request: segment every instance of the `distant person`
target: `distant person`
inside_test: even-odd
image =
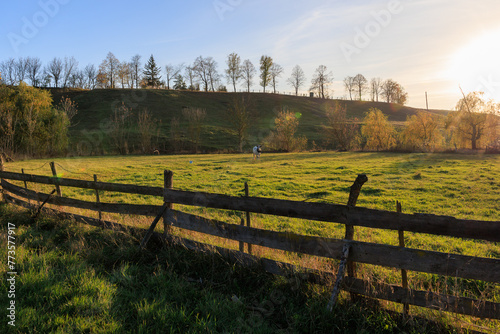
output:
[[[255,158],[260,158],[261,152],[262,152],[261,145],[260,145],[253,147],[253,160],[257,159]]]

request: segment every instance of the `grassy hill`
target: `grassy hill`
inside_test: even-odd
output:
[[[108,137],[109,121],[115,107],[119,106],[123,103],[131,108],[135,115],[133,119],[137,119],[137,113],[147,108],[160,123],[161,134],[157,144],[160,149],[167,151],[172,149],[169,143],[171,120],[176,116],[180,121],[180,129],[186,129],[187,125],[182,116],[183,107],[205,108],[207,116],[202,134],[202,151],[231,151],[237,149],[237,137],[231,126],[226,111],[234,98],[245,93],[200,92],[165,90],[134,90],[126,89],[84,90],[73,90],[51,89],[56,105],[64,95],[77,102],[79,112],[74,121],[75,125],[70,131],[73,144],[84,141],[93,153],[100,154],[98,147],[102,147],[104,152],[110,150]],[[278,108],[286,106],[292,111],[301,113],[298,134],[307,136],[310,144],[314,141],[319,145],[323,144],[322,127],[325,117],[325,111],[339,100],[331,100],[264,93],[251,93],[250,98],[255,117],[249,130],[249,140],[243,148],[247,149],[262,142],[274,127],[274,120]],[[370,107],[380,108],[388,117],[390,121],[399,124],[421,109],[380,102],[358,101],[339,101],[346,105],[348,116],[362,119]],[[137,150],[136,140],[131,138],[131,151]],[[430,112],[443,115],[448,111],[432,110]]]

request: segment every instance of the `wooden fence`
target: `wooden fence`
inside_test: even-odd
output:
[[[404,312],[408,313],[408,304],[483,318],[500,319],[500,303],[409,289],[406,280],[406,271],[415,271],[466,279],[478,280],[496,283],[500,283],[500,259],[477,257],[408,248],[404,246],[404,231],[460,238],[467,238],[490,242],[500,242],[500,221],[463,220],[452,217],[426,214],[408,214],[355,207],[355,198],[350,199],[349,205],[314,203],[247,196],[231,196],[220,194],[176,190],[172,188],[173,172],[165,171],[164,187],[156,187],[100,182],[96,179],[89,181],[56,177],[55,168],[52,164],[54,177],[2,171],[0,165],[0,176],[4,201],[29,208],[39,208],[41,201],[59,206],[99,211],[99,219],[72,215],[77,220],[94,225],[114,228],[131,229],[112,222],[103,221],[100,216],[102,212],[156,217],[146,237],[153,235],[166,239],[172,239],[168,232],[170,226],[228,239],[240,242],[240,251],[213,247],[220,252],[238,259],[244,263],[260,263],[265,270],[275,274],[286,275],[291,270],[302,272],[305,278],[319,282],[327,277],[334,278],[333,274],[302,268],[268,259],[258,258],[243,252],[244,243],[248,244],[248,252],[251,253],[251,244],[270,248],[339,260],[347,257],[348,277],[338,279],[340,288],[351,293],[404,304]],[[300,235],[250,227],[250,213],[256,213],[344,224],[347,232],[345,239],[337,239]],[[402,286],[375,282],[355,278],[355,263],[363,263],[401,269],[403,278]],[[192,206],[241,211],[246,214],[248,224],[231,224],[174,210],[172,203]],[[399,231],[400,247],[352,240],[354,226]],[[163,199],[164,205],[149,205],[104,203],[99,200],[99,191],[106,191],[155,196]],[[62,196],[61,186],[96,190],[96,202],[68,198]],[[41,193],[28,189],[28,182],[56,186],[57,195]],[[175,239],[193,249],[201,248],[203,244],[180,238]],[[163,235],[153,232],[155,225],[162,217],[165,228]],[[25,181],[23,188],[5,180]],[[30,204],[29,201],[38,201],[38,205]]]

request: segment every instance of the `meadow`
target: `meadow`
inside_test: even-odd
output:
[[[281,198],[302,201],[346,204],[351,184],[360,172],[369,176],[358,200],[358,206],[395,211],[397,200],[401,202],[405,213],[429,213],[467,219],[500,220],[500,157],[492,155],[412,154],[346,152],[316,152],[318,153],[264,154],[260,160],[253,161],[250,154],[222,155],[133,156],[55,159],[58,175],[67,178],[91,179],[95,173],[100,181],[158,186],[163,186],[163,170],[174,171],[174,189],[243,195],[244,183],[248,182],[251,196]],[[83,265],[75,267],[77,272],[58,275],[57,284],[66,275],[78,275],[84,282],[105,280],[110,275],[116,279],[104,282],[102,288],[110,294],[107,298],[125,298],[123,303],[130,303],[125,296],[117,296],[117,285],[129,294],[143,264],[162,279],[170,278],[183,289],[193,288],[193,284],[185,284],[185,275],[209,275],[210,279],[233,280],[232,289],[210,286],[203,288],[214,294],[212,302],[224,306],[233,291],[265,301],[266,292],[259,297],[243,287],[240,275],[248,270],[234,267],[231,272],[214,273],[227,263],[223,260],[164,249],[156,254],[136,254],[130,246],[134,239],[124,236],[112,236],[104,232],[56,222],[45,222],[46,229],[63,241],[64,261],[75,262],[82,258],[92,263],[90,271]],[[386,332],[420,332],[411,323],[398,316],[387,316],[390,310],[400,310],[400,304],[381,303],[388,311],[376,309],[361,312],[373,312],[374,324],[364,323],[350,312],[358,312],[359,304],[348,306],[346,298],[340,303],[346,308],[339,317],[354,317],[336,322],[318,310],[327,297],[327,288],[306,286],[291,291],[290,283],[252,271],[268,292],[287,289],[287,303],[279,304],[276,323],[271,317],[264,317],[256,332],[271,332],[277,329],[286,329],[292,332],[311,332],[323,326],[354,332],[388,326]],[[213,324],[214,318],[199,318],[193,314],[181,314],[201,308],[215,317],[229,323],[238,317],[231,316],[232,312],[241,312],[239,303],[220,309],[214,305],[194,306],[172,292],[172,298],[179,298],[173,321],[168,317],[161,300],[143,290],[145,301],[131,306],[138,313],[133,315],[134,322],[141,319],[139,308],[159,317],[161,322],[189,321],[188,331],[200,332],[207,328],[218,333],[226,324]],[[500,285],[441,277],[429,274],[409,272],[409,287],[500,302]],[[500,258],[500,245],[493,243],[409,233],[405,235],[407,247],[485,257]],[[344,225],[257,215],[253,215],[252,225],[260,228],[336,238],[343,238]],[[24,256],[25,265],[43,271],[38,261],[61,265],[54,256],[59,252],[49,241],[47,245],[36,236],[44,236],[45,230],[38,225],[32,227],[21,219],[20,229],[25,237],[22,248],[26,254],[37,252],[38,260]],[[428,327],[429,332],[453,331],[448,325],[496,330],[499,322],[483,321],[411,307],[414,321],[422,328],[418,316],[440,320],[440,325]],[[321,270],[333,270],[337,264],[331,261],[255,247],[254,254]],[[398,245],[397,232],[364,228],[356,228],[355,240]],[[358,270],[362,278],[400,284],[399,270],[363,265]],[[48,160],[31,160],[5,164],[5,170],[51,176]],[[176,206],[177,209],[225,221],[238,223],[242,213],[207,209]],[[100,200],[104,202],[139,203],[162,203],[160,198],[103,192]],[[117,326],[108,328],[110,332],[131,324],[112,315],[120,308],[108,300],[98,310],[90,311],[89,318],[104,310]],[[237,250],[238,243],[175,230],[174,233],[193,239]],[[147,227],[150,219],[105,215],[105,218],[136,226]],[[62,188],[65,196],[94,200],[94,192],[80,189]],[[194,257],[200,268],[196,268],[180,255]],[[311,306],[302,311],[296,310],[298,300]],[[17,217],[10,209],[4,208],[4,216]],[[152,288],[155,274],[144,284]],[[43,186],[28,185],[33,189],[46,190]],[[165,258],[174,264],[163,266]],[[319,311],[317,320],[310,318]],[[95,286],[88,291],[102,290]],[[105,249],[110,258],[101,254]],[[202,297],[200,302],[211,303]],[[61,319],[63,327],[69,324]]]

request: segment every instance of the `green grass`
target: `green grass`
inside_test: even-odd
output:
[[[248,182],[251,196],[283,198],[309,202],[346,203],[350,187],[358,173],[366,173],[369,180],[363,187],[357,206],[395,211],[395,200],[402,202],[404,213],[429,213],[467,219],[500,220],[500,156],[486,155],[363,153],[341,153],[324,152],[293,154],[264,154],[260,160],[254,162],[249,155],[132,156],[122,157],[94,157],[82,159],[56,159],[59,176],[91,180],[94,173],[101,181],[163,186],[163,170],[168,169],[174,171],[174,188],[178,189],[238,195],[243,195],[244,182]],[[500,302],[500,286],[477,281],[463,280],[409,271],[409,283],[411,288]],[[405,233],[407,247],[483,257],[500,258],[500,244],[411,233]],[[253,226],[279,231],[288,231],[300,234],[342,238],[344,233],[344,225],[261,215],[252,215]],[[307,297],[301,300],[318,308],[297,315],[299,323],[310,321],[310,328],[334,325],[322,318],[321,311],[327,297],[323,289],[308,287]],[[337,267],[337,263],[306,256],[254,247],[256,254],[295,264],[325,270]],[[367,265],[359,266],[359,277],[400,285],[399,270]],[[356,227],[355,240],[398,245],[397,232]],[[32,160],[6,164],[6,171],[19,171],[23,167],[26,173],[51,175],[47,160]],[[238,223],[242,214],[238,212],[178,206],[181,210],[229,222]],[[160,198],[103,192],[100,201],[107,202],[162,204]],[[460,316],[441,318],[442,324],[453,323],[485,326],[495,330],[498,322],[476,320]],[[239,244],[197,234],[174,230],[178,235],[235,249]],[[151,220],[143,218],[106,215],[105,218],[136,226],[147,227]],[[91,191],[63,187],[63,195],[94,201],[95,194]],[[268,319],[270,328],[287,328],[284,324],[294,323],[293,312],[287,314],[279,325]],[[209,257],[197,263],[205,263],[206,271],[197,275],[205,279],[214,275],[210,270],[213,259]],[[412,314],[435,318],[432,311],[412,307]],[[73,247],[86,249],[85,239],[71,237]],[[400,310],[399,304],[382,303],[387,309]],[[44,248],[48,238],[35,239],[39,248]],[[293,327],[296,332],[310,332],[297,324]],[[120,246],[124,252],[134,258],[133,252],[125,246]],[[30,188],[46,190],[50,187],[29,184]],[[315,312],[319,312],[318,321],[309,319]],[[128,270],[141,263],[128,262]],[[362,307],[358,305],[345,304],[348,309]],[[378,311],[372,311],[374,318],[380,317]],[[99,247],[97,242],[95,256],[99,257]],[[180,303],[188,314],[190,308]],[[356,319],[353,326],[358,326],[361,319]],[[74,254],[82,254],[79,249]],[[231,266],[226,263],[226,270]]]
[[[0,324],[1,333],[281,333],[452,333],[457,331],[448,324],[437,324],[418,318],[405,319],[382,309],[375,303],[368,305],[361,303],[353,304],[342,298],[331,314],[324,309],[329,297],[328,288],[306,284],[294,276],[283,278],[269,275],[256,268],[244,268],[230,263],[220,256],[192,252],[176,246],[138,250],[139,236],[116,233],[43,216],[35,223],[30,222],[28,213],[0,204],[0,231],[5,237],[7,223],[16,224],[16,317],[15,328],[7,325],[5,318]],[[0,305],[8,305],[6,280],[2,279],[0,286]],[[0,243],[0,256],[6,259],[7,239],[2,237]],[[7,275],[2,267],[2,278]]]
[[[92,154],[112,153],[113,149],[108,138],[109,122],[114,107],[120,106],[122,102],[131,107],[136,121],[138,113],[147,108],[158,121],[162,132],[160,142],[156,144],[157,148],[171,150],[169,143],[171,118],[178,117],[181,129],[186,129],[187,125],[182,116],[183,107],[205,108],[207,114],[203,130],[202,151],[238,151],[237,138],[226,112],[234,97],[242,94],[164,90],[99,89],[90,91],[80,90],[51,89],[54,99],[54,104],[58,104],[62,96],[67,96],[77,102],[79,111],[73,121],[75,125],[70,130],[70,134],[73,152],[76,144],[85,145],[82,154]],[[324,138],[321,129],[325,122],[325,111],[337,101],[314,98],[273,94],[253,93],[250,95],[252,110],[255,116],[248,130],[248,139],[244,147],[247,151],[264,140],[274,128],[274,120],[277,115],[277,109],[286,106],[292,111],[301,113],[298,135],[304,135],[309,139],[309,143],[323,144]],[[380,102],[358,101],[339,101],[347,106],[348,117],[363,119],[367,111],[373,107],[378,108],[386,114],[391,122],[399,125],[406,121],[408,115],[414,115],[419,109]],[[140,151],[137,137],[132,136],[128,147],[133,151]],[[443,115],[448,111],[430,110],[434,114]]]

